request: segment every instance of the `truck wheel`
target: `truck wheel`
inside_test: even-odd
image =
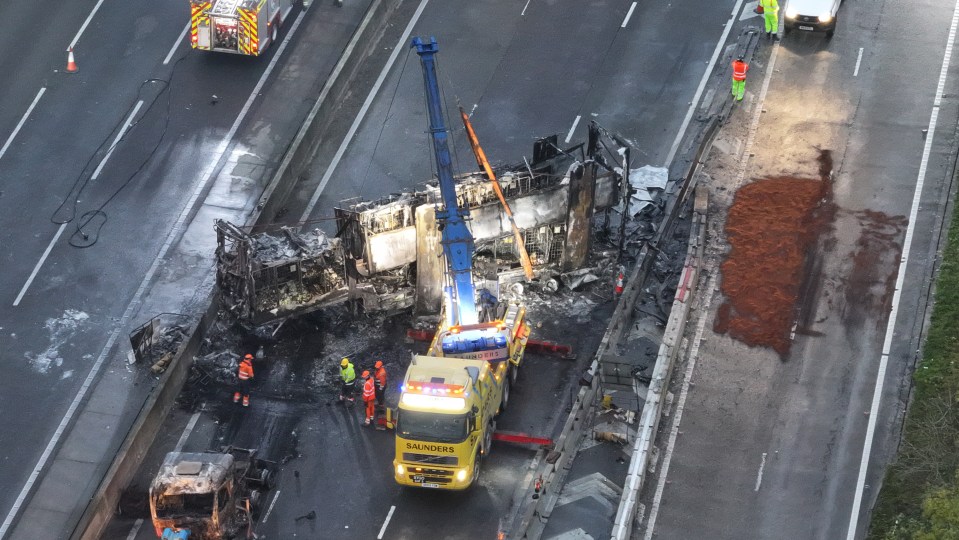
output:
[[[512,384],[511,385],[512,373],[510,376],[504,378],[504,385],[502,398],[500,407],[499,414],[506,410],[509,402],[511,388]]]
[[[470,488],[476,486],[480,473],[481,466],[482,460],[476,460],[473,468],[473,472],[470,483]]]
[[[278,35],[278,21],[274,21],[273,25],[271,27],[270,40],[271,38],[271,45],[275,43],[277,41]]]
[[[490,421],[487,427],[487,429],[484,435],[483,442],[481,450],[483,458],[488,457],[491,451],[492,439],[492,435],[495,430],[495,421]]]
[[[510,370],[509,378],[510,378],[512,384],[516,384],[519,376],[519,369],[520,365],[519,364],[515,365],[511,365]]]

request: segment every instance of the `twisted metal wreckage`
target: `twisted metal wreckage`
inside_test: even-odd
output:
[[[235,317],[259,326],[351,300],[359,300],[366,311],[400,310],[414,306],[417,313],[438,313],[445,279],[440,234],[436,227],[435,207],[441,199],[436,185],[429,185],[423,190],[394,195],[384,200],[350,203],[347,208],[335,208],[337,235],[332,239],[318,229],[304,233],[290,227],[280,227],[279,232],[251,234],[228,222],[217,220],[217,284],[219,305]],[[556,135],[535,141],[532,161],[495,171],[501,188],[512,211],[534,271],[534,279],[555,286],[563,274],[584,266],[589,256],[592,221],[598,210],[604,210],[603,228],[610,229],[611,217],[620,224],[620,239],[626,231],[620,201],[629,201],[633,192],[629,182],[623,182],[622,170],[629,170],[629,148],[622,139],[591,122],[588,141],[564,150],[558,146]],[[486,174],[478,172],[457,177],[457,193],[470,208],[472,233],[476,241],[475,278],[487,281],[487,289],[494,291],[525,279],[510,223]]]

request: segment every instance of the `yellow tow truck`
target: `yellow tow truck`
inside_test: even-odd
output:
[[[459,490],[469,487],[479,475],[481,458],[489,454],[496,425],[496,417],[508,404],[511,385],[516,379],[529,334],[529,328],[524,322],[525,308],[511,304],[502,320],[460,327],[440,328],[427,355],[414,356],[404,379],[398,407],[395,442],[394,477],[397,483],[407,486]],[[444,340],[446,344],[455,343],[463,350],[443,350],[444,339],[452,335],[460,339]]]

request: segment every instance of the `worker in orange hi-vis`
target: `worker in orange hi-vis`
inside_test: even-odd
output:
[[[250,401],[250,388],[254,374],[252,362],[253,358],[252,354],[247,354],[239,364],[237,376],[238,380],[238,386],[233,397],[233,402],[236,403],[239,401],[242,393],[243,406],[248,408]]]
[[[375,414],[375,386],[374,381],[367,369],[361,376],[364,381],[363,393],[362,397],[366,407],[366,414],[365,425],[369,425],[373,421]]]
[[[749,67],[747,63],[743,60],[743,56],[741,54],[737,59],[732,62],[732,94],[736,101],[740,101],[743,99],[745,86],[746,77]]]
[[[387,382],[387,374],[382,361],[377,361],[374,366],[375,370],[374,376],[375,382],[376,406],[382,409],[385,405],[385,390]]]

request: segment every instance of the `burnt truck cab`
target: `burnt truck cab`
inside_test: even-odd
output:
[[[190,539],[215,540],[232,538],[245,526],[252,522],[263,493],[272,486],[272,463],[255,457],[255,450],[228,448],[221,452],[172,452],[167,454],[149,489],[150,510],[155,532],[159,538],[167,528],[177,531],[190,530]]]

